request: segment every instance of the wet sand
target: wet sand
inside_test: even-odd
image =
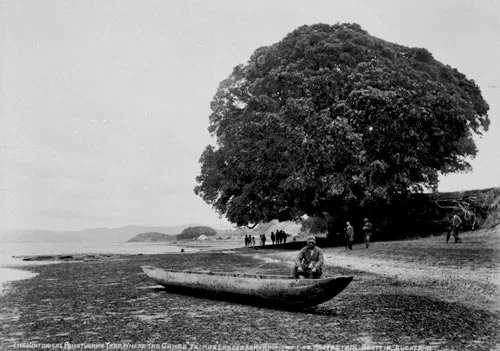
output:
[[[290,261],[296,253],[277,249],[256,250],[243,248],[235,250],[225,247],[223,251],[206,251],[155,255],[123,255],[105,260],[67,262],[55,265],[34,266],[29,269],[38,275],[30,279],[9,282],[7,292],[0,297],[0,350],[28,349],[36,343],[55,344],[50,346],[78,345],[108,349],[113,345],[118,349],[165,349],[174,345],[184,345],[188,349],[230,346],[253,346],[260,351],[274,347],[324,349],[338,347],[364,348],[380,346],[435,350],[493,350],[500,346],[500,315],[493,302],[500,300],[498,288],[498,259],[500,238],[497,230],[466,233],[463,244],[442,244],[442,237],[411,241],[375,243],[367,250],[356,244],[354,250],[346,252],[344,248],[325,248],[326,263],[325,276],[353,275],[354,279],[344,292],[324,304],[298,311],[290,311],[258,307],[241,303],[212,300],[168,293],[142,273],[140,265],[152,265],[175,269],[204,269],[239,272],[246,271],[266,263],[258,272],[265,274],[290,274]]]
[[[38,274],[31,272],[27,271],[18,269],[0,267],[0,295],[4,295],[7,291],[7,287],[5,283],[11,281],[26,279],[33,278]]]

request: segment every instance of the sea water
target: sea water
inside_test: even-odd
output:
[[[21,256],[47,255],[99,253],[100,254],[156,254],[180,252],[181,247],[170,243],[140,243],[118,242],[105,243],[79,242],[0,242],[0,295],[3,290],[3,283],[10,281],[22,279],[28,279],[37,275],[29,271],[29,266],[45,264],[53,264],[58,263],[55,261],[22,261]],[[184,252],[194,252],[199,250],[196,248],[185,248]]]

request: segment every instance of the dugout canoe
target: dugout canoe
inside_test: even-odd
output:
[[[247,304],[254,304],[275,307],[290,307],[297,308],[308,307],[320,304],[329,300],[344,290],[352,280],[353,276],[345,276],[317,279],[294,279],[288,276],[228,273],[220,273],[205,271],[180,271],[164,269],[152,266],[141,266],[142,270],[149,277],[172,292],[197,296],[234,301]]]

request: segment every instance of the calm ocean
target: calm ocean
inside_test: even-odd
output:
[[[139,254],[156,254],[180,252],[180,246],[176,246],[170,243],[129,243],[125,242],[111,243],[99,243],[65,242],[0,242],[0,293],[2,293],[2,283],[8,281],[31,278],[36,275],[28,271],[30,266],[44,264],[52,264],[55,262],[25,262],[13,256],[45,255],[89,253]],[[184,248],[185,252],[195,252],[200,250],[197,248]],[[10,267],[20,267],[24,267],[21,269],[15,269]]]

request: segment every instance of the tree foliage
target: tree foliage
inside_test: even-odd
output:
[[[209,236],[214,236],[218,233],[213,228],[205,226],[197,226],[195,227],[189,227],[184,229],[181,233],[182,234],[177,235],[177,239],[181,240],[192,239],[198,238],[198,237],[202,235]]]
[[[236,66],[229,77],[221,82],[212,102],[209,131],[216,139],[216,146],[208,145],[200,157],[201,169],[194,192],[231,222],[241,225],[273,220],[298,220],[304,215],[317,216],[368,203],[389,202],[427,188],[436,189],[439,172],[447,173],[468,170],[470,166],[467,160],[475,156],[477,150],[472,136],[488,129],[488,107],[477,85],[455,69],[436,61],[430,52],[422,48],[409,48],[373,37],[355,24],[317,25],[298,27],[277,44],[256,49],[246,65]]]

